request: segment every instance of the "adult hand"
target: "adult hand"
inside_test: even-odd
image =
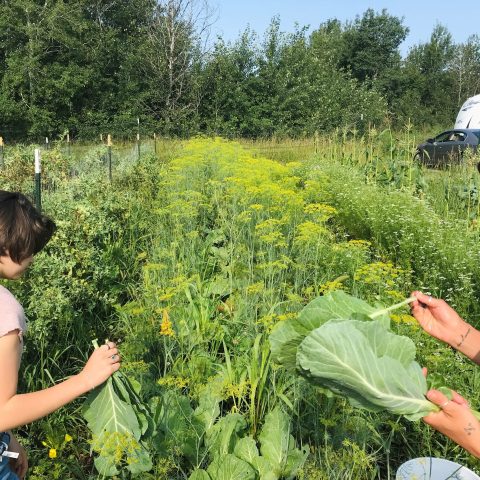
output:
[[[116,371],[120,368],[121,358],[115,343],[109,342],[106,344],[101,346],[94,351],[90,357],[82,371],[80,372],[79,377],[86,387],[86,390],[90,390],[98,386],[104,382]]]
[[[24,478],[27,472],[28,468],[28,460],[27,455],[25,450],[19,443],[13,435],[11,435],[9,447],[10,451],[19,453],[18,459],[10,459],[10,468],[20,479]]]
[[[424,422],[445,435],[464,448],[479,459],[480,457],[480,423],[476,418],[470,409],[466,400],[457,393],[452,391],[453,397],[450,401],[442,392],[435,390],[430,390],[427,394],[427,398],[441,409],[439,412],[431,413],[423,418]]]
[[[418,299],[411,303],[411,310],[412,314],[427,333],[434,337],[455,347],[458,347],[458,342],[462,340],[462,334],[466,333],[469,327],[467,323],[458,315],[456,311],[452,308],[443,300],[428,296],[418,291],[411,293]]]

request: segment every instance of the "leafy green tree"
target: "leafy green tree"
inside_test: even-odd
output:
[[[257,126],[255,122],[255,99],[259,81],[256,73],[258,69],[258,50],[255,44],[256,36],[250,29],[246,29],[237,41],[232,44],[225,44],[221,38],[216,43],[205,64],[202,74],[202,101],[199,107],[200,130],[228,136],[243,135],[253,135]]]
[[[457,106],[459,106],[468,98],[480,92],[480,37],[477,35],[473,35],[468,38],[466,42],[455,46],[455,52],[452,64],[452,72],[454,76],[455,87],[457,95]]]
[[[38,137],[62,132],[66,128],[73,130],[79,126],[92,124],[94,129],[111,122],[113,116],[124,104],[127,92],[134,90],[130,87],[138,77],[129,62],[132,52],[141,38],[142,27],[149,17],[149,8],[152,4],[152,0],[112,0],[108,2],[100,2],[93,0],[40,2],[32,0],[14,0],[0,4],[0,56],[1,60],[0,117],[3,123],[9,125],[15,137]]]
[[[406,96],[410,97],[410,102],[413,95],[418,104],[412,118],[416,118],[416,123],[439,124],[447,126],[453,123],[457,108],[458,97],[455,93],[454,84],[454,76],[452,70],[452,63],[455,53],[455,49],[451,35],[444,26],[437,25],[433,31],[429,42],[415,46],[410,51],[405,61],[405,69],[408,88],[404,90]]]
[[[342,54],[339,63],[341,67],[348,69],[352,72],[353,77],[362,82],[368,80],[379,79],[388,71],[399,67],[401,57],[399,51],[399,46],[405,39],[408,33],[408,28],[403,25],[403,20],[389,14],[385,8],[381,13],[375,13],[373,9],[368,9],[361,17],[357,17],[352,24],[347,24],[343,34]]]

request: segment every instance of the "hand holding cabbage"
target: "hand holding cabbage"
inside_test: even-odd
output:
[[[353,405],[372,411],[386,410],[395,414],[403,415],[410,420],[417,420],[427,415],[441,411],[439,405],[426,398],[428,387],[420,366],[415,360],[416,349],[412,339],[391,333],[388,311],[405,303],[385,309],[374,308],[366,303],[341,291],[337,291],[313,300],[300,313],[297,319],[280,322],[269,336],[273,359],[287,368],[293,369],[311,382],[348,398]],[[417,301],[411,297],[407,302]]]
[[[480,332],[463,320],[445,301],[427,296],[420,292],[413,292],[416,299],[412,304],[412,313],[424,330],[431,335],[455,348],[477,363],[480,363]],[[471,411],[467,401],[456,392],[447,398],[442,391],[434,390],[429,390],[426,395],[429,400],[441,408],[439,412],[430,414],[423,419],[426,423],[447,436],[470,452],[475,456],[480,458],[480,423],[476,412]]]

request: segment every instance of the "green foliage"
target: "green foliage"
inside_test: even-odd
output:
[[[374,313],[376,309],[372,307],[362,300],[351,296],[340,290],[336,290],[324,296],[316,298],[306,305],[300,312],[295,320],[296,321],[286,320],[277,323],[269,337],[271,348],[272,356],[275,361],[290,369],[295,369],[297,362],[297,349],[304,339],[314,330],[329,320],[349,318],[354,314],[369,315]]]
[[[385,8],[381,13],[376,13],[370,8],[363,13],[362,17],[357,16],[354,22],[347,26],[343,34],[344,43],[341,52],[340,65],[351,70],[354,77],[361,81],[382,78],[387,70],[399,69],[400,61],[399,46],[405,39],[409,29],[403,25],[403,20],[389,14]]]
[[[476,92],[479,66],[478,39],[473,37],[463,44],[455,44],[444,26],[435,26],[429,42],[414,46],[402,63],[399,47],[409,31],[403,20],[383,10],[378,13],[371,9],[345,23],[332,19],[310,32],[307,26],[298,26],[290,33],[280,31],[280,19],[275,17],[262,37],[248,28],[229,44],[219,36],[209,52],[204,49],[211,12],[202,2],[137,0],[106,5],[90,0],[77,1],[73,6],[62,0],[54,0],[46,5],[30,0],[13,0],[0,5],[0,122],[3,136],[9,142],[27,139],[61,139],[66,131],[76,138],[98,138],[99,133],[108,131],[118,138],[132,138],[139,132],[147,136],[155,132],[169,136],[186,136],[200,132],[228,136],[264,137],[305,136],[347,125],[364,132],[370,124],[383,125],[387,117],[398,125],[410,119],[416,124],[451,125],[455,112],[467,96]]]
[[[289,321],[279,325],[271,336],[272,350],[277,353],[278,361],[288,367],[296,367],[298,372],[313,382],[345,396],[355,405],[373,411],[385,409],[396,414],[402,414],[412,420],[418,419],[432,411],[436,411],[436,407],[424,398],[428,385],[415,359],[415,346],[409,338],[396,335],[390,332],[385,319],[371,321],[351,320],[362,315],[366,320],[386,315],[384,310],[375,311],[373,308],[353,297],[340,292],[335,292],[326,297],[320,297],[312,302],[304,309],[305,315],[299,314],[301,331],[299,335],[296,322]],[[287,354],[282,356],[281,350],[286,350]]]
[[[478,273],[478,228],[465,221],[461,202],[446,216],[447,207],[453,209],[454,185],[468,185],[472,170],[442,172],[417,170],[424,182],[421,190],[408,160],[394,182],[388,170],[392,161],[407,159],[415,140],[413,131],[369,131],[365,137],[346,127],[333,135],[317,136],[315,157],[313,141],[278,141],[250,142],[252,152],[234,142],[198,138],[185,143],[161,142],[161,160],[149,154],[136,161],[136,153],[116,146],[113,184],[109,182],[100,147],[68,164],[79,176],[62,180],[44,196],[44,209],[60,223],[58,232],[22,282],[11,286],[25,307],[31,329],[23,359],[22,392],[48,386],[78,371],[87,355],[91,337],[116,339],[122,354],[122,370],[137,391],[137,382],[142,385],[141,396],[151,410],[156,431],[147,441],[139,440],[151,458],[151,470],[134,474],[148,460],[126,440],[110,440],[109,458],[120,456],[118,465],[105,462],[100,468],[116,468],[122,478],[213,480],[212,475],[240,475],[267,480],[278,478],[361,480],[387,477],[408,457],[435,453],[477,469],[474,459],[422,423],[353,407],[342,397],[323,390],[273,363],[279,357],[294,366],[291,352],[327,322],[314,320],[316,310],[325,318],[342,308],[351,317],[341,289],[374,304],[392,304],[418,286],[446,296],[474,320],[479,296],[473,279]],[[90,434],[74,403],[26,429],[28,436],[21,438],[29,449],[34,479],[66,478],[97,479],[92,456],[88,456]],[[426,336],[406,313],[392,315],[392,333],[410,337],[418,346],[418,361],[475,404],[480,402],[478,390],[479,372],[449,349]],[[378,310],[357,299],[357,322]],[[41,440],[57,449],[57,459],[51,459]],[[25,156],[25,183],[29,182],[28,153],[17,153]],[[137,461],[127,470],[126,457],[138,455]],[[269,160],[259,152],[273,152],[280,162]],[[273,52],[271,66],[275,73],[279,53]],[[146,428],[139,411],[136,431]],[[341,36],[341,26],[332,25],[330,33]],[[68,433],[75,439],[63,446],[63,434]],[[280,337],[281,330],[292,337],[291,344]],[[16,183],[16,174],[9,170],[8,182]],[[303,49],[300,33],[294,52]],[[363,334],[355,323],[355,339]],[[128,443],[132,448],[130,454],[121,449]],[[308,444],[314,453],[305,460]]]
[[[144,443],[153,433],[155,427],[150,413],[127,378],[121,372],[117,372],[104,383],[101,387],[97,387],[88,397],[83,408],[83,414],[93,435],[92,450],[99,454],[95,459],[95,466],[100,474],[106,476],[118,475],[121,469],[127,469],[134,475],[149,471],[152,467],[152,461]]]

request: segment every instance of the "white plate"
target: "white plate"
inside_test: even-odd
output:
[[[396,474],[396,480],[480,480],[480,477],[469,469],[458,464],[441,458],[423,457],[410,460],[401,465]]]

